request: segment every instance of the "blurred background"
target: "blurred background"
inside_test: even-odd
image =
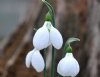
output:
[[[45,5],[40,1],[42,0],[0,0],[0,77],[42,77],[42,73],[37,73],[32,67],[28,69],[25,65],[25,58],[27,53],[34,48],[32,43],[32,39],[34,35],[35,31],[34,28],[36,28],[36,29],[43,25],[45,14],[47,13],[47,9]],[[75,37],[80,38],[81,41],[80,42],[76,42],[72,44],[74,57],[78,60],[81,69],[77,77],[100,77],[100,31],[100,0],[49,0],[50,2],[53,6],[55,10],[56,18],[56,27],[58,28],[62,35],[65,43],[66,40],[70,37]],[[63,53],[63,49],[59,49],[61,50],[57,50],[56,57],[56,62],[55,66],[57,66],[58,61],[60,60]],[[50,57],[48,57],[50,54],[48,51],[50,51],[50,49],[48,49],[47,54],[47,61],[49,65],[50,63]],[[47,73],[47,77],[49,77],[49,69],[50,69],[48,65]],[[58,77],[55,69],[55,77]],[[41,50],[41,54],[43,53]]]

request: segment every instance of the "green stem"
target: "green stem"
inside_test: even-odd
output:
[[[43,72],[43,77],[46,77],[46,64]]]
[[[46,77],[46,65],[45,65],[44,71],[43,71],[43,77]],[[46,64],[46,63],[45,63]]]
[[[43,77],[46,77],[46,58],[45,53],[46,49],[44,49],[44,53],[43,53],[45,65],[43,72]]]
[[[51,68],[51,76],[49,77],[54,77],[55,67],[55,49],[56,48],[52,47],[52,55]]]
[[[62,76],[58,74],[58,77],[64,77]]]

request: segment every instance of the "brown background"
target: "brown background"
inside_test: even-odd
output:
[[[6,2],[0,2],[1,3],[0,22],[0,77],[42,77],[42,73],[37,73],[34,69],[34,68],[27,69],[25,65],[25,58],[27,53],[34,48],[32,44],[32,40],[34,33],[35,33],[34,28],[38,28],[42,25],[44,21],[44,17],[47,11],[47,10],[46,6],[42,4],[41,0],[7,0],[3,0]],[[100,43],[100,1],[98,0],[50,0],[50,3],[54,6],[56,17],[56,27],[58,28],[62,35],[65,43],[66,40],[70,37],[76,37],[80,38],[81,41],[80,42],[76,42],[72,44],[74,57],[78,60],[81,69],[77,77],[99,77],[100,75],[100,47],[99,49]],[[61,55],[63,51],[62,50],[58,50],[56,54],[56,66],[62,55]],[[49,77],[49,68],[47,72],[48,73],[47,77]],[[13,18],[11,20],[11,16],[15,18]],[[57,77],[57,74],[55,74],[56,76]],[[2,15],[5,14],[4,16]],[[5,18],[4,20],[2,19]],[[10,20],[12,21],[7,21]],[[12,23],[13,21],[13,25]]]

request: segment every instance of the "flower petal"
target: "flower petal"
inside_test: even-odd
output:
[[[68,75],[69,74],[70,76],[76,76],[79,72],[80,68],[79,68],[79,64],[76,59],[74,57],[72,53],[68,53],[66,54],[65,59],[66,59],[66,65],[68,65],[69,67],[65,68],[68,69],[68,71],[66,71],[66,75]],[[72,69],[74,69],[72,70]],[[67,73],[69,73],[67,74]]]
[[[69,67],[67,69],[70,71],[65,74],[67,75],[67,73],[71,76],[75,76],[79,73],[80,67],[79,69],[79,65],[76,59],[74,57],[73,59],[69,59],[69,61],[67,62],[70,62],[66,64],[69,64]],[[73,69],[73,70],[72,71],[72,69]]]
[[[64,65],[63,67],[65,60],[63,59],[65,58],[61,59],[59,63],[58,62],[57,71],[58,73],[63,76],[66,76],[66,72],[65,71],[67,70],[64,69]]]
[[[29,52],[28,53],[26,57],[25,63],[27,68],[31,67],[30,66],[32,56],[34,52],[34,50],[33,50]]]
[[[47,47],[48,47],[49,41],[49,32],[47,28],[46,27],[46,23],[44,23],[43,27],[42,27],[39,29],[38,29],[33,38],[33,44],[36,49],[41,50]]]
[[[33,67],[34,67],[37,72],[42,72],[44,68],[45,64],[44,63],[43,57],[42,56],[38,50],[36,50],[32,56],[31,62]]]
[[[52,26],[50,30],[50,40],[52,44],[56,49],[60,49],[62,47],[63,41],[62,35],[60,33],[57,29]]]

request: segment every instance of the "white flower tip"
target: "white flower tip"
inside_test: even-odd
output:
[[[40,67],[42,68],[36,69],[34,69],[38,72],[42,72],[44,70],[44,66]]]

